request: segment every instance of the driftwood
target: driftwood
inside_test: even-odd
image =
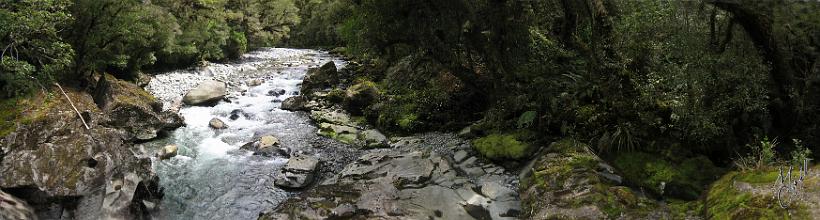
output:
[[[83,124],[87,130],[91,130],[89,126],[84,119],[82,115],[78,110],[71,100],[69,96],[67,95],[63,89],[58,83],[54,83],[60,90],[62,93],[66,98],[73,109],[77,114],[81,120]]]

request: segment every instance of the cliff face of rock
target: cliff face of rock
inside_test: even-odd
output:
[[[175,113],[160,112],[161,107],[154,98],[137,86],[108,76],[102,76],[93,96],[87,93],[66,88],[66,96],[57,90],[49,95],[41,94],[19,101],[22,111],[16,123],[16,129],[0,139],[2,150],[0,162],[0,188],[30,203],[42,218],[118,216],[127,216],[122,214],[113,215],[111,210],[120,210],[109,206],[133,206],[129,212],[135,212],[136,217],[148,212],[143,200],[150,202],[161,195],[156,186],[157,179],[151,171],[151,158],[133,148],[133,142],[154,139],[165,130],[181,127],[182,121]],[[125,193],[124,198],[130,198],[125,204],[103,203],[106,194]],[[90,128],[85,129],[80,114]],[[75,113],[72,103],[81,114]],[[122,182],[132,182],[130,187]],[[138,195],[144,193],[153,195]]]

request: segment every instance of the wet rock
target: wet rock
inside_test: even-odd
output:
[[[244,116],[246,114],[240,109],[234,109],[236,110],[232,110],[229,116],[229,119],[232,120],[236,120],[240,118],[240,116]]]
[[[331,217],[342,218],[348,218],[354,216],[356,213],[356,206],[351,204],[343,204],[339,206],[338,206],[332,210]]]
[[[227,87],[225,83],[213,80],[209,80],[201,83],[196,87],[187,93],[183,98],[183,103],[190,105],[212,105],[216,102],[220,100],[226,95],[227,91]]]
[[[162,160],[169,159],[176,156],[178,152],[178,147],[175,145],[166,145],[157,153],[157,157],[161,159]]]
[[[275,146],[279,144],[279,140],[272,136],[268,135],[260,138],[259,142],[258,149],[262,150]]]
[[[376,130],[367,130],[363,131],[358,134],[358,139],[362,142],[362,146],[366,148],[378,148],[385,147],[389,146],[387,137],[380,132]]]
[[[29,206],[26,202],[0,190],[0,219],[15,220],[21,220],[38,219],[34,212],[33,208]]]
[[[252,151],[257,155],[268,156],[277,156],[290,157],[291,153],[291,149],[286,147],[280,147],[279,139],[270,135],[266,135],[259,138],[240,147],[242,149]]]
[[[212,118],[209,122],[209,127],[213,128],[214,129],[226,129],[227,127],[227,125],[221,120],[217,118]]]
[[[116,177],[109,181],[105,189],[105,196],[102,205],[102,219],[122,220],[137,219],[130,210],[132,205],[143,205],[141,204],[132,204],[133,199],[134,199],[138,184],[142,181],[140,177],[133,173],[129,173],[121,177]]]
[[[295,97],[290,97],[284,100],[281,105],[281,109],[291,111],[300,111],[307,110],[306,106],[308,101],[305,97],[301,96],[293,96]]]
[[[248,80],[246,83],[248,87],[253,87],[258,86],[264,83],[263,82],[261,79],[250,79],[252,80]]]
[[[458,163],[464,161],[465,158],[467,158],[468,154],[469,153],[464,150],[460,150],[456,152],[455,152],[453,157],[454,161]]]
[[[286,92],[286,90],[282,89],[274,89],[276,90],[272,90],[268,91],[267,95],[269,96],[273,96],[278,97],[285,94]]]
[[[320,91],[335,85],[339,83],[338,70],[333,62],[328,62],[319,68],[315,68],[309,69],[302,83],[301,93],[304,94],[309,95],[316,91]]]
[[[275,179],[275,185],[279,187],[294,189],[297,189],[305,187],[312,183],[315,177],[315,172],[319,166],[319,159],[302,155],[298,155],[290,159],[286,165],[282,169]]]
[[[449,161],[435,153],[425,153],[417,151],[406,153],[395,152],[389,149],[379,149],[366,154],[344,168],[332,181],[328,181],[307,192],[305,196],[289,199],[272,212],[264,213],[260,219],[272,219],[277,216],[287,216],[308,219],[324,219],[338,215],[332,213],[347,213],[338,210],[349,210],[350,204],[355,204],[356,211],[354,217],[358,219],[515,219],[521,209],[511,189],[503,189],[503,186],[488,186],[486,190],[498,200],[493,200],[475,191],[479,187],[474,187],[469,180],[453,171]]]
[[[327,123],[339,125],[350,126],[355,126],[355,124],[351,122],[350,116],[344,112],[340,110],[335,111],[329,110],[320,110],[318,111],[311,111],[310,117],[315,121],[322,123],[322,122]]]
[[[512,189],[506,187],[497,182],[485,182],[480,186],[481,190],[481,194],[492,200],[501,201],[506,201],[515,199],[517,193]]]
[[[321,123],[319,126],[318,135],[330,138],[349,144],[356,144],[358,137],[359,131],[355,128],[349,126],[339,125],[327,123]]]

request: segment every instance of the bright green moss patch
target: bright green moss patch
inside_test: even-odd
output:
[[[491,134],[491,135],[477,139],[473,141],[473,147],[486,157],[492,159],[520,159],[525,157],[528,151],[528,145],[516,139],[515,135],[503,134]]]

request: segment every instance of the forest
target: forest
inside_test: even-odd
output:
[[[774,205],[782,201],[778,187],[764,196],[752,192],[775,184],[787,166],[794,174],[820,171],[811,160],[820,154],[820,29],[820,3],[813,1],[695,0],[689,1],[579,0],[213,0],[0,0],[0,119],[0,137],[9,137],[0,151],[0,162],[14,151],[14,138],[34,117],[19,104],[43,95],[62,97],[54,83],[95,97],[105,75],[144,86],[154,75],[177,69],[203,68],[213,63],[229,64],[256,50],[273,47],[318,49],[343,58],[348,64],[327,87],[305,93],[311,72],[302,84],[301,96],[349,113],[352,119],[394,138],[430,132],[450,132],[467,140],[476,157],[521,176],[514,183],[522,207],[519,219],[648,219],[659,218],[752,219],[818,219],[820,198],[802,195],[800,205]],[[591,185],[592,195],[562,200],[559,182],[571,188],[588,181],[562,182],[587,176],[574,170],[590,169],[592,174],[603,164],[617,171],[618,183],[610,183],[597,176]],[[820,193],[817,175],[804,182],[799,176],[806,195]],[[351,219],[379,218],[379,211],[356,212]],[[292,204],[306,201],[290,201],[278,209],[298,217]],[[652,210],[659,206],[672,214],[652,217]],[[0,183],[0,188],[26,198],[9,186]],[[737,182],[749,183],[750,192],[738,187]],[[343,140],[336,130],[326,137]]]

